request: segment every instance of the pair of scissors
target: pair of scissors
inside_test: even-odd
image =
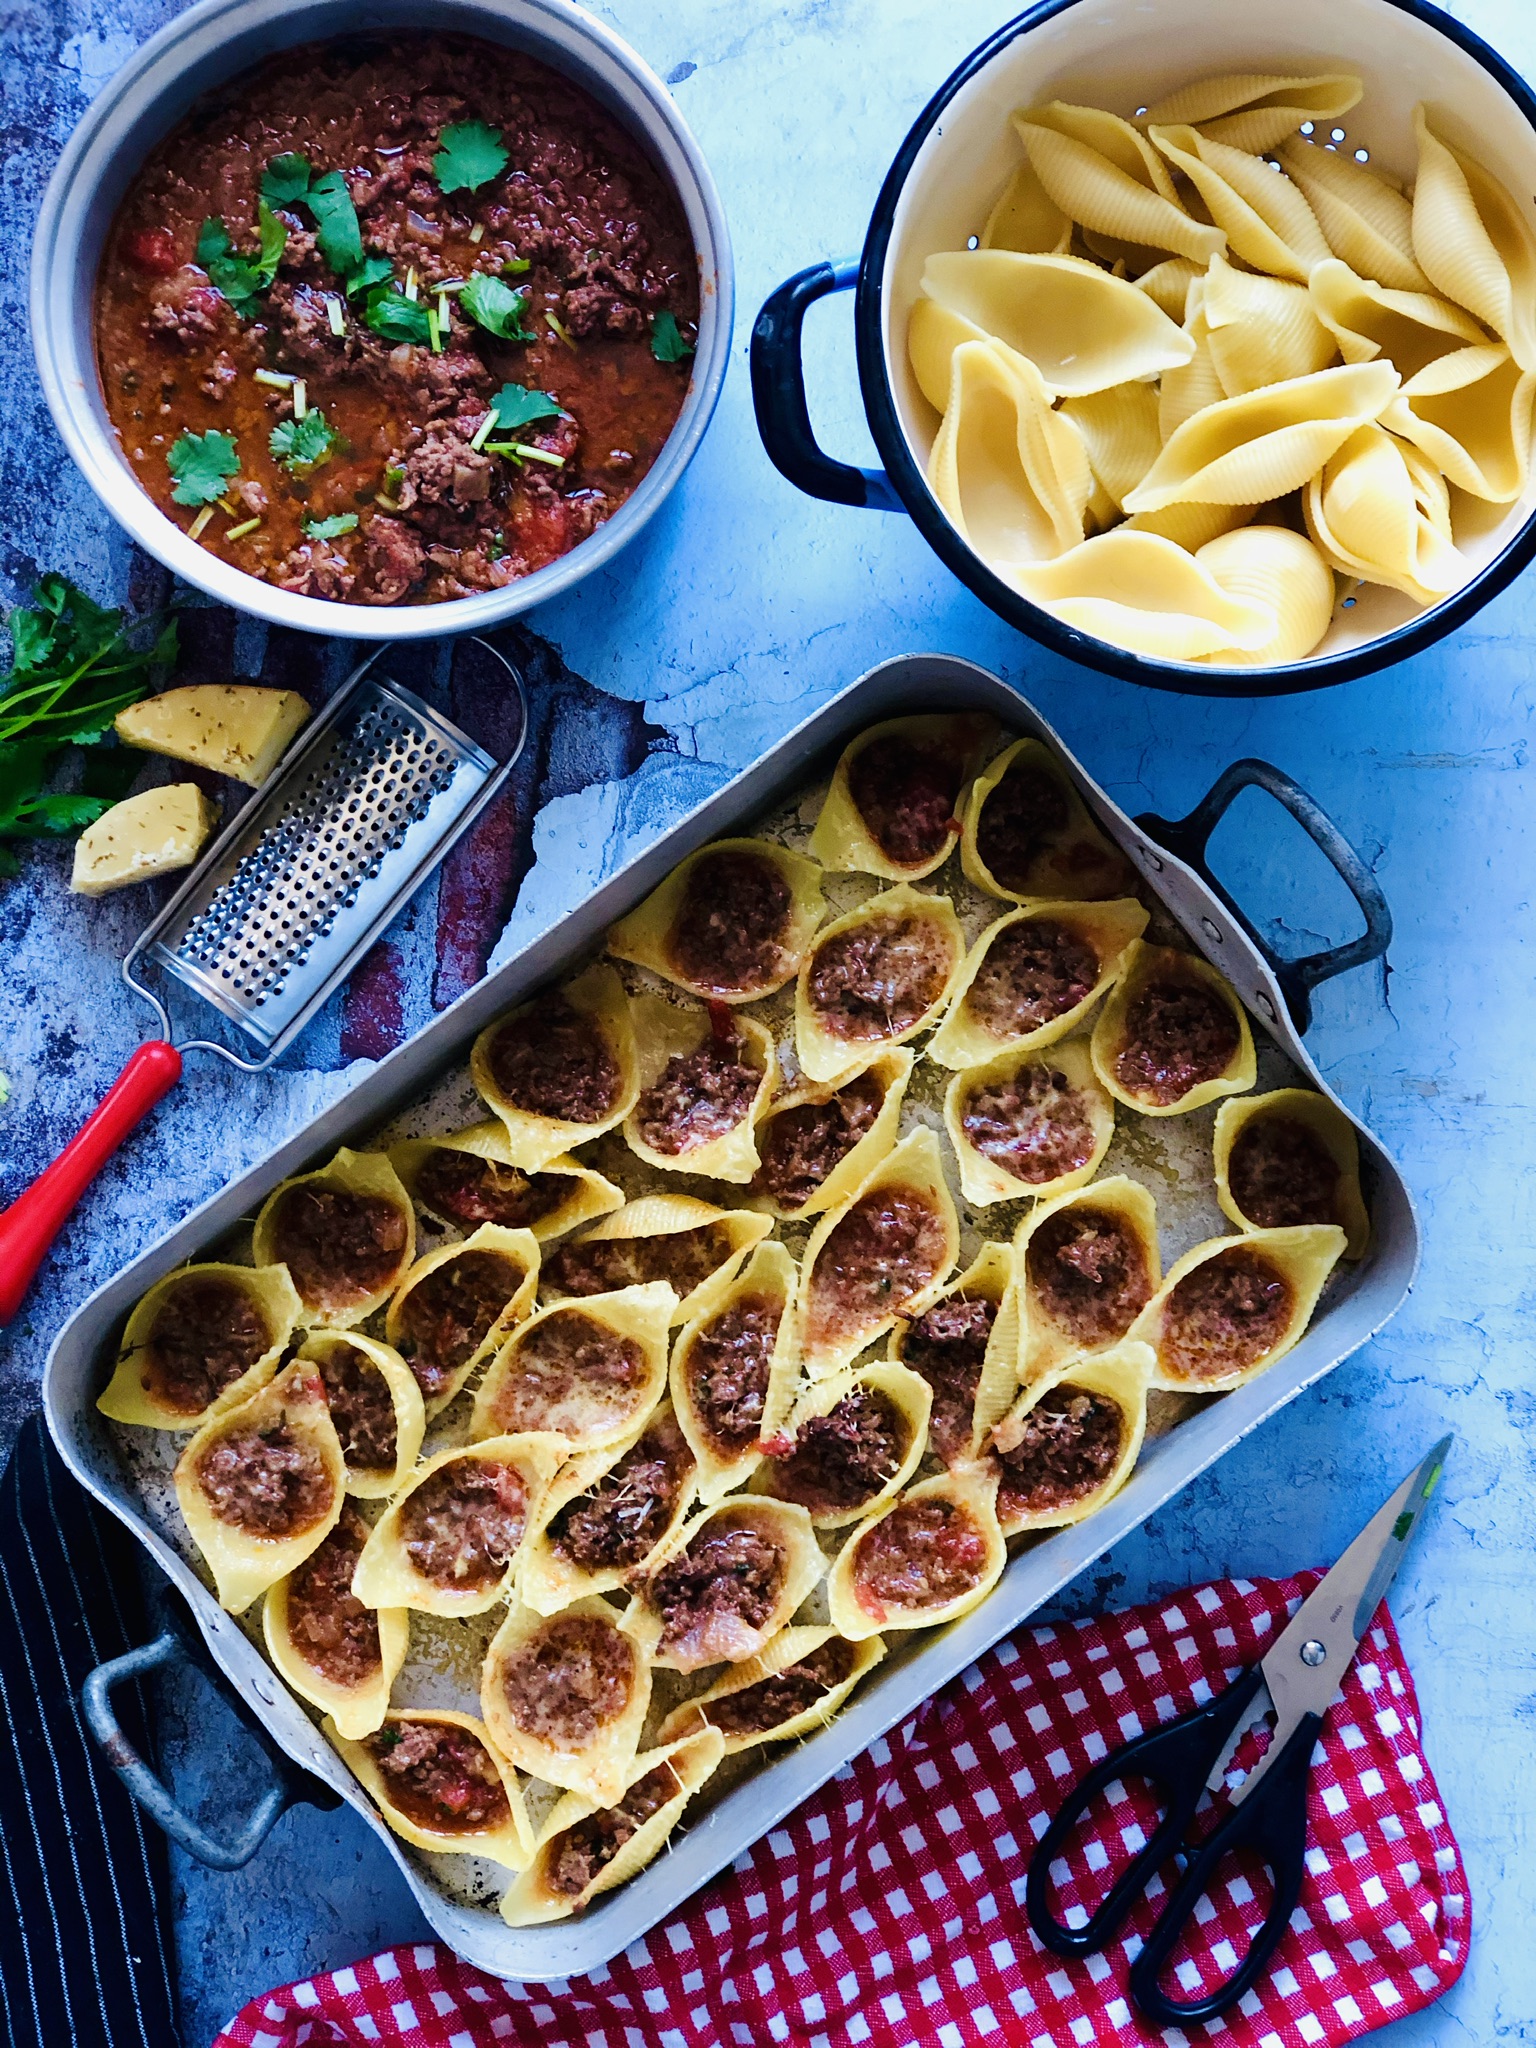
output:
[[[1113,1751],[1078,1782],[1038,1843],[1026,1877],[1026,1908],[1031,1927],[1047,1949],[1066,1958],[1088,1955],[1106,1947],[1140,1896],[1169,1861],[1178,1856],[1183,1872],[1129,1971],[1129,1990],[1140,2010],[1155,2023],[1170,2028],[1215,2019],[1251,1989],[1279,1947],[1299,1899],[1305,1869],[1308,1777],[1322,1721],[1405,1554],[1406,1547],[1438,1481],[1452,1438],[1438,1442],[1388,1499],[1300,1607],[1267,1654],[1206,1705]],[[1256,1853],[1269,1867],[1274,1897],[1241,1962],[1222,1985],[1201,1997],[1182,2002],[1166,1996],[1159,1983],[1224,1858],[1241,1849]],[[1050,1911],[1053,1865],[1093,1802],[1118,1780],[1149,1780],[1159,1796],[1164,1816],[1144,1848],[1129,1864],[1090,1917],[1071,1927]],[[1185,1837],[1205,1793],[1220,1788],[1242,1734],[1270,1711],[1277,1716],[1272,1742],[1255,1767],[1231,1793],[1228,1813],[1194,1846]]]

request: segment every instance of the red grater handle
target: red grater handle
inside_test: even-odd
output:
[[[164,1040],[149,1040],[137,1048],[98,1107],[54,1162],[0,1215],[0,1327],[15,1315],[36,1271],[81,1196],[111,1156],[173,1086],[182,1072],[182,1057],[176,1047]]]

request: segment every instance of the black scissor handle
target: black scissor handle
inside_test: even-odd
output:
[[[1214,2019],[1239,2000],[1259,1978],[1280,1945],[1299,1900],[1304,1876],[1307,1829],[1307,1786],[1313,1752],[1323,1722],[1320,1715],[1305,1715],[1251,1797],[1235,1807],[1192,1855],[1184,1873],[1129,1972],[1129,1988],[1138,2007],[1155,2025],[1177,2027]],[[1224,1857],[1246,1847],[1258,1853],[1272,1871],[1273,1897],[1264,1919],[1236,1970],[1216,1990],[1184,2002],[1166,1997],[1158,1983],[1202,1896],[1209,1890]]]
[[[1217,1757],[1263,1685],[1262,1671],[1255,1665],[1207,1705],[1169,1725],[1154,1729],[1112,1752],[1077,1783],[1039,1841],[1026,1876],[1025,1910],[1034,1933],[1053,1954],[1069,1957],[1088,1955],[1105,1947],[1139,1895],[1180,1846]],[[1083,1927],[1071,1929],[1049,1911],[1050,1867],[1093,1802],[1109,1785],[1124,1777],[1142,1777],[1155,1785],[1164,1799],[1165,1815],[1144,1849],[1139,1852]]]

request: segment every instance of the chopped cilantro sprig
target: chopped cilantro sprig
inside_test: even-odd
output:
[[[322,410],[317,407],[306,411],[302,418],[282,420],[272,429],[269,444],[272,455],[295,476],[307,476],[329,459],[341,438],[326,419]]]
[[[349,297],[391,277],[393,268],[386,258],[365,255],[359,219],[344,174],[338,169],[316,175],[307,157],[291,151],[270,160],[263,172],[260,185],[262,206],[273,208],[305,207],[315,223],[315,240],[320,254],[343,283]]]
[[[303,521],[303,529],[306,537],[312,540],[328,540],[337,538],[356,529],[359,524],[359,517],[354,511],[316,519],[306,517]]]
[[[395,286],[370,290],[364,304],[362,319],[372,332],[392,343],[429,344],[431,336],[431,327],[425,306],[409,298]]]
[[[235,436],[210,429],[203,433],[181,432],[167,453],[167,466],[173,479],[172,499],[178,504],[193,507],[212,504],[223,496],[231,479],[238,475],[241,466]]]
[[[695,354],[694,346],[681,333],[675,315],[669,310],[662,310],[651,317],[651,346],[653,355],[657,361],[665,363],[681,362]]]
[[[509,162],[509,153],[503,145],[501,131],[477,120],[445,125],[440,134],[440,147],[433,160],[433,170],[440,188],[446,194],[459,190],[477,190],[499,176]]]
[[[250,314],[252,302],[270,287],[287,242],[287,229],[263,196],[258,205],[259,254],[254,259],[236,251],[223,219],[211,216],[203,221],[196,247],[196,261],[207,273],[212,284],[240,315]]]
[[[458,296],[458,304],[476,323],[499,339],[518,342],[532,342],[537,338],[526,322],[528,295],[525,289],[511,289],[497,277],[477,272],[465,284]]]
[[[496,426],[508,430],[518,428],[540,421],[563,416],[563,408],[551,394],[509,382],[503,385],[492,401]]]

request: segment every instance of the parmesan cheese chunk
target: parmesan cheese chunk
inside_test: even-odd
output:
[[[126,744],[206,767],[253,786],[261,785],[276,765],[291,739],[310,716],[310,705],[296,693],[243,684],[183,686],[127,707],[115,720],[116,735]]]
[[[193,783],[152,788],[116,804],[87,828],[76,842],[71,887],[75,893],[96,896],[191,864],[217,823],[217,809]]]

